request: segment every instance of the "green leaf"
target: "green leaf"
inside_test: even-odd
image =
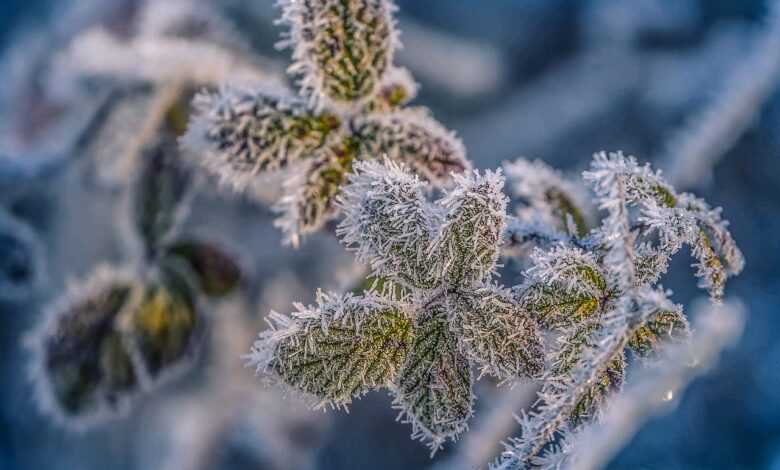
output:
[[[658,311],[649,318],[629,339],[628,346],[632,349],[634,353],[641,357],[648,357],[655,353],[660,343],[667,341],[680,341],[686,339],[690,334],[689,326],[685,317],[681,311]]]
[[[499,248],[506,223],[506,209],[507,199],[502,190],[504,181],[499,171],[495,173],[488,171],[481,175],[475,174],[456,175],[457,187],[447,193],[438,203],[448,213],[434,248],[435,260],[442,265],[437,268],[446,284],[453,286],[465,286],[486,280],[495,270]]]
[[[139,302],[131,314],[129,334],[147,372],[151,378],[157,378],[167,370],[177,366],[187,365],[194,356],[199,342],[201,321],[186,281],[170,270],[163,274],[163,281],[146,286]]]
[[[545,358],[542,340],[536,322],[520,305],[516,304],[508,293],[489,285],[472,293],[454,296],[449,299],[450,310],[454,312],[451,321],[451,327],[458,339],[462,350],[468,357],[481,366],[481,371],[502,379],[525,378],[538,378],[543,371]]]
[[[189,192],[191,180],[190,171],[181,165],[176,140],[169,136],[163,136],[154,144],[144,149],[140,156],[140,166],[131,195],[132,201],[132,214],[135,228],[140,236],[144,254],[147,259],[154,259],[165,241],[169,238],[180,221],[182,213],[181,207]]]
[[[132,284],[121,281],[111,282],[88,290],[60,311],[55,312],[55,322],[42,338],[43,365],[44,380],[48,382],[55,402],[66,416],[79,416],[97,412],[101,408],[113,408],[120,399],[137,390],[138,380],[130,356],[115,325],[118,317],[130,296]]]
[[[338,406],[349,404],[353,398],[361,395],[372,389],[390,384],[405,359],[413,334],[410,318],[394,304],[373,298],[347,296],[335,301],[326,301],[302,319],[292,334],[283,338],[276,346],[270,366],[286,384],[315,397],[323,404]]]
[[[534,284],[525,291],[521,301],[524,309],[529,312],[543,326],[551,329],[574,325],[586,321],[599,309],[600,303],[599,299],[580,292],[570,291],[559,285],[546,286],[539,284]]]
[[[340,142],[329,146],[318,151],[300,176],[290,181],[289,188],[291,194],[283,198],[278,207],[285,214],[276,221],[276,225],[280,227],[289,235],[295,245],[299,235],[315,232],[321,228],[337,214],[335,203],[336,198],[352,170],[352,165],[356,156],[354,143],[348,138]]]
[[[197,278],[199,286],[202,292],[209,296],[220,297],[228,294],[234,290],[239,283],[242,275],[241,270],[236,261],[229,255],[213,244],[192,240],[182,240],[174,243],[167,247],[166,255],[178,258],[186,262],[188,267]]]
[[[466,158],[464,146],[458,138],[425,112],[415,109],[402,109],[387,113],[380,113],[363,116],[355,121],[355,134],[360,146],[360,154],[376,158],[382,156],[404,163],[417,174],[436,185],[443,185],[451,180],[451,173],[462,173],[470,168],[470,164]]]
[[[583,212],[575,203],[563,189],[555,187],[549,187],[544,195],[547,203],[559,220],[561,227],[565,229],[568,225],[569,217],[573,221],[577,232],[572,235],[583,237],[588,233],[589,229]]]
[[[301,75],[301,83],[304,94],[312,96],[316,100],[326,100],[328,104],[346,107],[371,98],[377,93],[385,74],[391,66],[395,41],[391,3],[386,0],[321,0],[315,1],[284,1],[284,19],[291,27],[289,43],[295,46],[293,55],[296,60],[290,70]]]
[[[395,387],[395,405],[401,410],[406,422],[413,423],[413,438],[428,439],[434,451],[448,437],[454,438],[467,428],[467,422],[473,412],[473,404],[474,396],[472,391],[473,379],[468,360],[459,350],[457,338],[449,329],[448,321],[442,307],[439,306],[421,314],[415,325],[415,337],[407,359],[398,375]]]

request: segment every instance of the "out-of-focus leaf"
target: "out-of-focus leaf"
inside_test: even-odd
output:
[[[166,254],[183,260],[196,276],[201,291],[207,295],[217,297],[227,295],[235,289],[239,283],[242,275],[240,267],[234,259],[227,253],[214,244],[192,240],[177,241],[166,248]]]

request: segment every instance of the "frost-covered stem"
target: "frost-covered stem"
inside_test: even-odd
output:
[[[502,248],[510,250],[517,247],[521,247],[526,244],[531,243],[538,246],[547,247],[561,241],[574,242],[574,237],[568,236],[561,232],[555,231],[548,225],[540,223],[537,224],[524,221],[514,216],[507,216],[507,225],[503,235],[504,245]]]
[[[723,350],[734,344],[741,334],[744,322],[744,308],[741,303],[732,301],[720,306],[710,305],[705,313],[705,306],[700,306],[695,327],[696,333],[689,343],[669,347],[664,354],[659,366],[646,369],[643,375],[637,378],[633,386],[617,397],[607,409],[600,423],[583,430],[579,435],[574,450],[574,458],[568,470],[596,470],[606,465],[611,457],[634,435],[644,421],[653,415],[664,411],[670,401],[674,399],[698,376],[704,373],[715,364]]]
[[[673,137],[667,147],[665,159],[670,182],[675,186],[681,188],[689,187],[706,180],[717,162],[734,144],[751,123],[763,105],[777,88],[780,75],[780,2],[774,1],[771,5],[771,10],[766,32],[759,40],[753,52],[733,73],[726,82],[722,93],[694,119],[691,127],[685,128],[677,135]]]
[[[574,411],[577,405],[590,390],[592,386],[600,376],[606,373],[611,359],[624,350],[630,337],[641,327],[642,322],[636,322],[630,326],[626,325],[622,327],[623,331],[618,333],[613,339],[614,343],[596,356],[596,366],[588,368],[587,372],[576,379],[571,389],[567,390],[560,403],[550,409],[553,413],[548,414],[544,412],[536,418],[544,421],[527,451],[522,453],[522,461],[529,463],[541,456],[542,451],[554,438],[556,433],[565,427],[568,420]]]
[[[614,208],[610,209],[610,214],[603,224],[607,235],[607,244],[610,248],[606,261],[614,264],[615,271],[618,273],[617,282],[619,288],[626,293],[634,290],[636,286],[634,242],[634,236],[631,231],[627,204],[626,183],[626,175],[616,175],[616,184],[617,198],[614,202]],[[608,231],[610,226],[614,228],[612,232]]]

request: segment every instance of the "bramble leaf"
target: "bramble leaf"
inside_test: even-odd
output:
[[[433,267],[429,257],[429,247],[434,235],[436,215],[423,195],[423,184],[420,179],[404,171],[404,167],[387,160],[385,166],[375,162],[361,162],[355,166],[355,173],[351,175],[338,202],[345,217],[336,231],[346,246],[355,251],[359,261],[369,264],[377,276],[386,277],[406,285],[421,288],[433,288],[436,284],[436,277],[432,272]]]
[[[392,13],[395,8],[388,0],[286,0],[280,3],[284,8],[282,21],[290,26],[289,37],[281,46],[292,46],[294,62],[289,71],[300,76],[301,89],[314,105],[328,104],[333,106],[350,108],[357,103],[365,102],[377,94],[386,73],[392,64],[397,34]]]
[[[268,367],[276,373],[283,382],[299,390],[312,395],[322,404],[337,406],[349,404],[353,398],[361,395],[372,389],[387,385],[393,380],[404,361],[413,337],[411,320],[398,305],[380,297],[326,296],[318,297],[318,305],[305,309],[301,307],[293,316],[294,321],[278,341],[272,341],[273,352]]]
[[[610,395],[618,392],[622,390],[625,374],[626,365],[624,354],[622,351],[610,360],[604,373],[599,376],[597,382],[587,391],[576,405],[572,412],[570,419],[572,426],[576,427],[593,418],[599,411]]]
[[[413,428],[412,437],[428,441],[433,451],[439,448],[446,438],[453,438],[467,429],[467,422],[473,412],[472,375],[468,361],[459,350],[457,339],[449,329],[448,322],[443,307],[437,306],[422,314],[415,323],[415,336],[406,361],[399,373],[395,386],[395,406],[400,410],[404,421],[412,424]]]
[[[84,417],[98,414],[102,409],[114,409],[122,399],[128,396],[138,388],[138,378],[129,353],[116,326],[120,313],[130,298],[133,284],[125,279],[111,279],[89,286],[66,303],[55,307],[51,322],[38,339],[40,376],[37,377],[40,393],[51,396],[43,400],[52,401],[63,417]]]
[[[417,174],[436,185],[442,185],[451,179],[451,173],[462,173],[470,169],[470,164],[465,155],[465,150],[462,143],[458,138],[425,112],[417,109],[404,109],[386,113],[372,114],[356,119],[355,136],[360,146],[360,155],[374,158],[387,157],[395,161],[402,162]]]
[[[214,92],[204,92],[196,95],[194,102],[195,113],[187,133],[182,140],[185,147],[208,170],[220,177],[221,181],[242,191],[257,175],[283,169],[302,159],[310,157],[329,142],[341,125],[341,119],[329,112],[312,112],[302,100],[289,96],[285,91],[267,90],[254,90],[231,87],[224,87]]]
[[[481,175],[475,171],[473,174],[455,175],[455,186],[436,204],[446,213],[445,220],[440,229],[439,235],[431,252],[435,253],[434,260],[440,264],[436,269],[445,283],[452,286],[465,286],[484,280],[492,274],[495,269],[503,234],[506,224],[506,209],[507,199],[502,191],[504,180],[500,171],[494,172],[488,171]]]
[[[187,263],[187,267],[196,275],[201,291],[209,296],[220,297],[228,294],[236,288],[240,281],[242,275],[240,267],[232,257],[214,244],[192,240],[183,240],[174,243],[167,247],[166,254],[182,260]]]
[[[653,315],[629,338],[628,347],[637,355],[641,357],[648,357],[657,352],[657,348],[659,344],[665,341],[681,341],[688,338],[690,334],[688,322],[682,311],[660,311]]]
[[[488,373],[500,379],[537,378],[543,371],[545,359],[542,340],[536,323],[525,310],[515,303],[510,294],[494,286],[486,286],[474,292],[450,297],[448,304],[451,314],[450,326],[453,333],[457,336],[462,352],[480,366],[482,373]]]

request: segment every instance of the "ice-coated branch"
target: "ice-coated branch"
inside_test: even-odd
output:
[[[654,415],[668,411],[673,401],[678,400],[683,391],[696,377],[705,373],[716,364],[723,351],[733,345],[741,335],[744,322],[744,308],[739,301],[729,301],[720,306],[706,305],[702,302],[698,303],[694,335],[690,342],[671,346],[665,349],[657,367],[646,368],[630,387],[612,401],[605,411],[600,423],[588,427],[580,432],[574,445],[570,451],[570,462],[565,468],[569,470],[595,470],[606,465],[614,455],[638,430],[642,423]]]
[[[715,301],[719,301],[726,276],[741,269],[741,259],[720,217],[720,211],[713,211],[702,201],[686,194],[678,194],[654,171],[619,153],[596,155],[590,169],[582,175],[593,187],[599,207],[607,212],[599,228],[593,230],[580,246],[562,237],[557,243],[534,250],[525,284],[515,287],[515,294],[539,323],[558,333],[553,346],[547,353],[548,371],[536,406],[520,418],[521,434],[510,442],[494,469],[559,469],[576,443],[579,430],[588,423],[599,419],[611,397],[622,389],[626,368],[625,355],[628,350],[641,359],[658,359],[658,351],[665,343],[685,341],[689,334],[688,324],[681,308],[669,300],[670,293],[654,285],[666,267],[665,260],[686,243],[691,244],[698,261],[698,274]],[[723,240],[718,249],[700,239],[702,233],[711,225],[724,232],[722,237],[705,236]],[[660,271],[648,277],[645,257],[665,257]]]
[[[577,349],[576,359],[561,363],[558,356],[549,379],[539,394],[540,404],[533,411],[520,415],[521,436],[510,439],[505,452],[492,468],[502,470],[534,468],[557,469],[560,461],[556,454],[561,453],[560,442],[566,443],[581,425],[601,414],[607,397],[622,389],[624,372],[624,351],[631,340],[658,310],[673,310],[678,308],[670,303],[663,292],[641,290],[617,299],[610,310],[603,313],[598,323],[581,337],[572,334],[567,341],[564,335],[562,353],[573,346]]]
[[[609,262],[620,268],[614,272],[622,273],[625,285],[645,285],[655,283],[667,267],[668,259],[685,244],[690,245],[696,261],[697,275],[701,280],[699,285],[707,290],[715,301],[722,297],[726,279],[740,272],[745,262],[727,229],[727,222],[722,220],[719,209],[712,209],[706,202],[687,193],[678,194],[662,177],[660,171],[653,172],[648,165],[640,166],[633,157],[625,157],[620,153],[606,154],[596,154],[591,170],[584,173],[584,178],[591,183],[599,199],[599,207],[608,210],[609,215],[602,223],[602,240],[606,244],[624,243],[624,249],[610,251],[613,257]],[[628,238],[642,240],[640,244],[621,242]],[[635,221],[640,230],[634,230]]]

